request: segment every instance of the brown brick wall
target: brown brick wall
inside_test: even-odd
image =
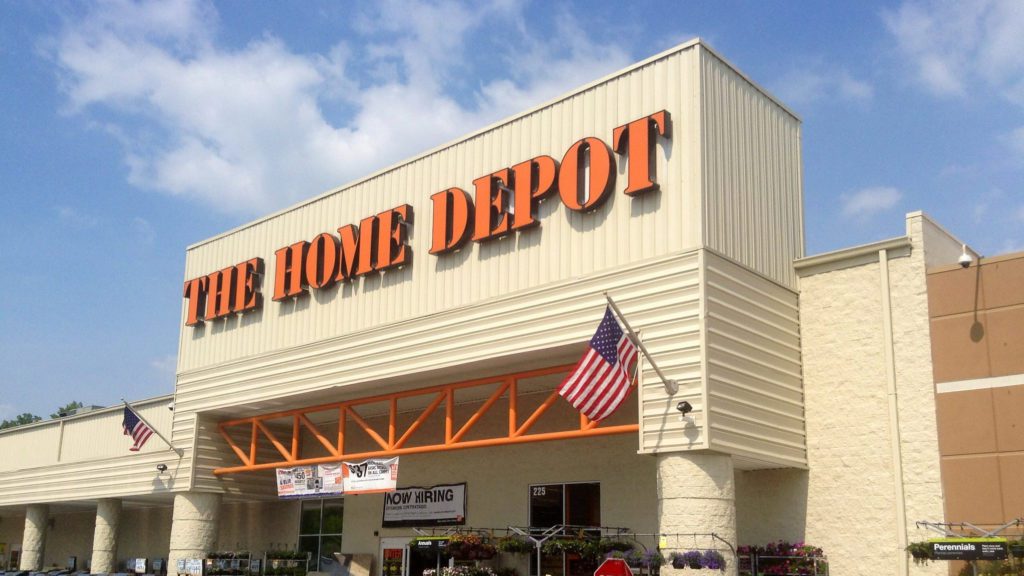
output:
[[[936,393],[936,405],[946,521],[996,525],[1024,516],[1024,252],[980,261],[970,268],[948,267],[929,271],[927,279],[934,377],[936,384],[997,377],[1021,376],[1020,384]]]

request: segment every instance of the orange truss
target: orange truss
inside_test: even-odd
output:
[[[545,400],[521,421],[517,409],[518,383],[523,379],[568,372],[576,365],[571,364],[395,393],[220,422],[217,429],[242,465],[217,468],[214,473],[219,475],[371,457],[379,457],[453,450],[637,432],[637,423],[603,426],[580,413],[577,426],[553,432],[530,433],[531,429],[558,399],[557,390],[552,390]],[[508,397],[507,433],[487,438],[467,440],[466,435],[481,418],[503,397]],[[454,413],[457,391],[496,384],[497,388],[460,427],[456,428]],[[443,402],[444,406],[444,442],[407,447],[410,440]],[[376,431],[356,411],[357,406],[386,402],[389,406],[387,439]],[[424,396],[429,402],[416,419],[403,430],[397,427],[398,400]],[[346,421],[354,422],[380,449],[347,453],[345,445]],[[300,438],[303,427],[328,451],[329,456],[300,458]],[[337,410],[337,421],[324,423],[338,428],[337,438],[328,438],[311,419],[310,414]],[[287,444],[282,442],[267,423],[278,419],[291,418],[291,434]],[[275,459],[262,458],[257,463],[257,456],[262,441],[269,441],[281,458]],[[244,450],[232,437],[231,431],[247,433],[249,440],[248,450]]]

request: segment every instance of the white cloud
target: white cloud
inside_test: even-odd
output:
[[[59,205],[54,208],[57,214],[58,219],[62,225],[76,229],[86,229],[93,228],[99,224],[99,219],[92,215],[87,214],[66,205]]]
[[[316,194],[541,101],[630,62],[625,50],[592,42],[566,11],[555,18],[559,39],[532,37],[523,22],[522,8],[513,2],[485,5],[444,2],[388,2],[366,5],[372,12],[356,16],[359,38],[339,43],[326,54],[297,54],[275,37],[265,36],[237,50],[217,45],[215,9],[198,1],[129,3],[119,0],[102,4],[81,19],[70,22],[54,44],[53,55],[60,68],[70,113],[87,114],[93,107],[116,113],[105,129],[122,136],[131,184],[202,202],[225,212],[256,215]],[[468,35],[490,29],[495,21],[512,23],[505,32],[516,35],[505,51],[489,59],[508,60],[507,74],[470,87],[460,83],[476,54]],[[358,59],[351,55],[355,46],[361,51]]]
[[[900,55],[905,58],[916,79],[934,94],[942,96],[966,96],[975,82],[983,82],[998,89],[1006,97],[1024,106],[1024,23],[1024,3],[1017,0],[970,0],[954,1],[932,0],[908,0],[897,9],[883,11],[882,18],[889,31],[895,38]]]
[[[842,212],[845,217],[862,218],[893,208],[902,197],[902,193],[894,187],[869,187],[847,194],[841,194]]]
[[[846,70],[840,67],[826,66],[822,63],[805,64],[799,69],[791,70],[774,83],[774,92],[786,104],[797,106],[808,106],[823,100],[839,100],[857,102],[868,102],[874,97],[874,87],[866,81],[855,78]]]

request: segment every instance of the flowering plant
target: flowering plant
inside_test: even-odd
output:
[[[441,570],[441,576],[496,576],[496,574],[490,567],[460,565],[453,567],[443,567]],[[426,569],[421,573],[425,576],[436,576],[436,569]]]
[[[701,567],[709,569],[725,570],[725,559],[721,553],[716,550],[707,550],[702,554],[701,561]]]
[[[827,571],[823,550],[802,542],[791,543],[783,540],[769,543],[764,546],[740,546],[736,551],[742,556],[756,556],[758,568],[766,575],[813,575]]]
[[[616,550],[607,553],[604,557],[607,559],[615,558],[625,560],[630,567],[650,569],[662,566],[665,562],[665,560],[658,551],[642,551],[634,549],[625,552]]]
[[[493,557],[496,553],[497,549],[494,545],[484,541],[479,535],[473,534],[453,534],[449,539],[447,548],[448,554],[457,559],[465,560],[488,559]],[[451,575],[454,576],[464,576],[462,575]]]

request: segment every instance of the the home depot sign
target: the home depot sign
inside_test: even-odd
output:
[[[432,233],[429,253],[438,255],[458,249],[468,241],[483,242],[540,224],[535,211],[542,199],[556,194],[569,210],[584,212],[600,207],[614,189],[617,156],[627,162],[625,194],[632,196],[657,189],[654,154],[659,139],[671,138],[669,112],[661,111],[614,128],[611,147],[598,137],[582,138],[567,149],[560,162],[547,155],[538,156],[473,180],[474,195],[457,186],[432,194]],[[323,289],[335,283],[411,263],[413,253],[408,241],[408,226],[413,223],[413,206],[403,204],[359,221],[276,250],[273,299],[278,301],[302,295],[309,289]],[[259,308],[262,304],[259,279],[264,269],[263,259],[258,257],[185,282],[184,296],[188,301],[187,326]]]

